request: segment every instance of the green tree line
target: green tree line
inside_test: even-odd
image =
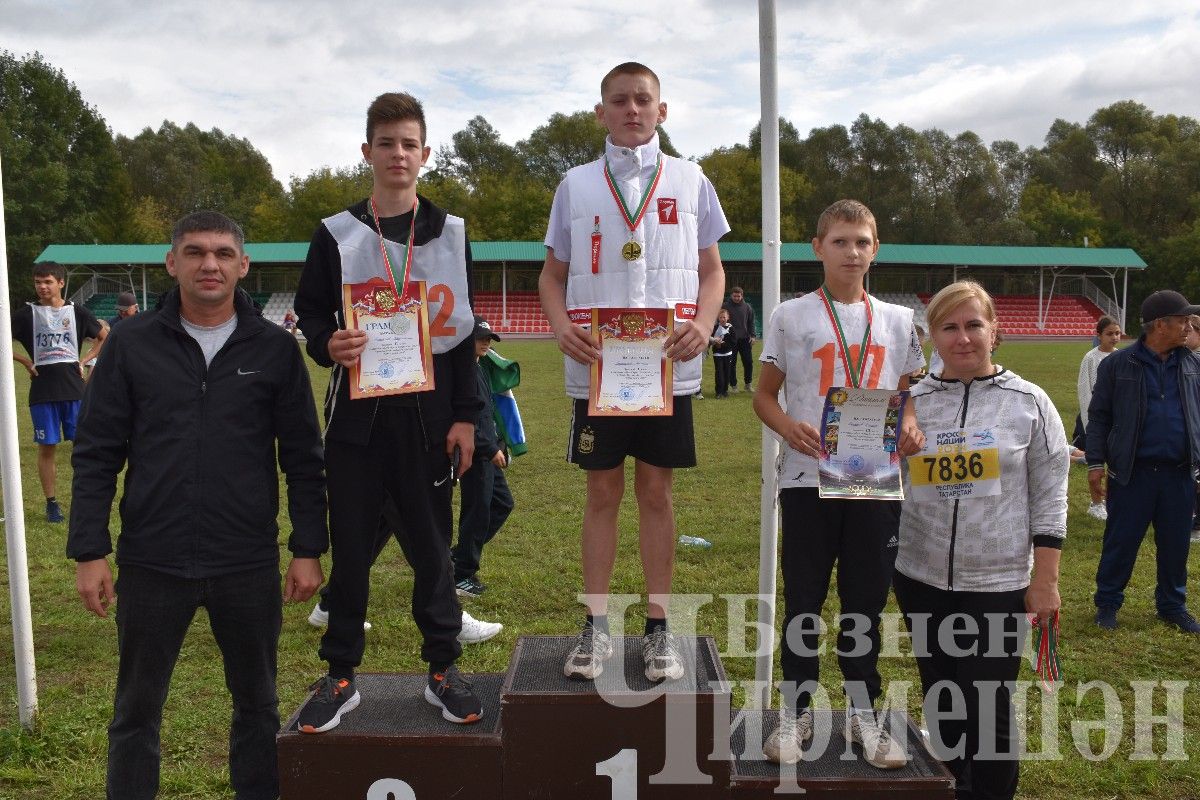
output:
[[[889,124],[863,113],[850,124],[813,129],[805,136],[788,120],[780,118],[782,235],[789,242],[809,239],[820,211],[836,197],[856,197],[874,209],[884,242],[911,243],[1083,246],[1134,247],[1152,268],[1133,278],[1131,300],[1162,286],[1200,294],[1200,123],[1190,117],[1159,113],[1127,99],[1099,109],[1084,123],[1055,119],[1039,148],[1002,140],[986,144],[978,135]],[[115,135],[64,74],[37,54],[22,57],[0,50],[0,152],[14,299],[29,296],[28,267],[47,243],[165,242],[173,219],[198,208],[218,208],[242,222],[251,241],[305,241],[321,219],[368,194],[371,176],[365,166],[321,167],[281,185],[264,156],[245,138],[167,120],[132,137]],[[541,240],[554,189],[566,168],[595,158],[603,152],[604,133],[591,111],[556,113],[513,146],[482,116],[475,117],[436,152],[422,181],[423,194],[468,219],[475,240]],[[697,159],[715,184],[732,227],[731,240],[757,240],[761,234],[761,134],[757,126],[743,143],[719,147]],[[659,128],[664,152],[677,155],[666,131]]]

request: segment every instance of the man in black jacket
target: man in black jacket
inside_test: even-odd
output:
[[[752,306],[745,300],[742,286],[733,286],[729,298],[721,307],[729,312],[731,329],[733,334],[736,357],[740,357],[743,370],[744,386],[747,391],[752,391],[753,365],[752,347],[755,340],[755,314]],[[737,392],[736,363],[730,377],[729,390]]]
[[[429,154],[422,105],[408,94],[390,93],[377,97],[368,110],[363,156],[373,170],[372,196],[324,220],[313,235],[294,305],[310,357],[332,371],[326,403],[325,457],[329,491],[332,562],[327,599],[330,619],[318,653],[329,666],[298,718],[299,731],[315,734],[330,730],[361,701],[353,680],[365,648],[364,629],[376,532],[386,498],[393,500],[409,538],[409,554],[414,572],[414,604],[424,618],[422,657],[430,666],[424,696],[449,722],[472,723],[482,718],[482,704],[457,672],[461,611],[456,598],[450,553],[452,460],[457,449],[462,472],[472,464],[475,420],[482,403],[475,381],[469,258],[464,222],[417,195],[417,177]],[[368,345],[368,333],[349,325],[343,303],[344,285],[372,284],[390,303],[418,287],[424,281],[428,305],[428,345],[432,351],[432,389],[353,399],[350,389],[355,367]]]
[[[269,322],[236,283],[249,271],[240,227],[219,213],[198,211],[177,222],[165,266],[178,283],[154,311],[129,318],[111,333],[85,393],[73,456],[74,478],[67,555],[77,561],[77,589],[87,610],[103,618],[119,592],[116,619],[120,659],[113,720],[109,727],[108,798],[154,798],[159,783],[159,732],[170,676],[196,608],[204,606],[222,656],[233,705],[230,739],[230,782],[239,800],[278,796],[275,738],[279,725],[275,677],[282,600],[309,599],[323,580],[318,556],[327,548],[325,488],[320,437],[306,366],[291,336]],[[287,478],[291,559],[280,595],[277,460]],[[118,474],[127,463],[116,556],[120,577],[115,585],[106,556],[113,551],[108,522]]]

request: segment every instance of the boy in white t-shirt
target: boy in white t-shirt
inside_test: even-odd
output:
[[[841,615],[837,648],[848,702],[845,737],[862,745],[868,762],[883,769],[899,768],[907,762],[902,742],[893,741],[876,721],[872,706],[882,691],[878,668],[880,614],[886,603],[898,541],[899,505],[896,501],[819,498],[816,457],[820,454],[819,424],[826,393],[831,386],[908,389],[909,374],[924,366],[924,358],[913,322],[913,310],[867,296],[863,282],[879,247],[876,224],[870,209],[855,200],[838,200],[822,213],[812,245],[825,270],[822,289],[783,303],[774,312],[765,331],[762,374],[754,399],[755,412],[784,442],[779,478],[782,519],[782,569],[786,607],[781,659],[783,680],[801,689],[786,693],[778,727],[763,748],[770,760],[792,764],[801,757],[801,747],[812,735],[811,694],[803,684],[818,681],[818,624],[836,561]],[[924,441],[909,404],[902,421],[897,447],[901,457],[920,451]],[[863,635],[862,619],[868,622],[869,653],[855,653],[858,642],[845,632]],[[778,392],[785,387],[786,410],[779,405]]]
[[[677,644],[667,625],[667,608],[671,589],[675,540],[672,494],[673,469],[696,466],[690,396],[699,393],[702,361],[724,292],[724,272],[716,242],[730,230],[712,185],[697,164],[661,153],[657,128],[668,115],[656,74],[643,64],[628,62],[613,68],[601,81],[601,102],[595,106],[597,118],[609,132],[602,158],[569,170],[555,193],[545,240],[548,255],[538,283],[542,306],[564,357],[566,387],[573,404],[568,460],[587,472],[586,495],[582,529],[582,573],[589,615],[563,667],[566,676],[590,681],[600,675],[613,650],[608,632],[607,603],[618,540],[617,519],[625,487],[624,459],[635,458],[635,490],[638,506],[640,551],[648,598],[643,654],[646,677],[652,681],[681,678],[684,670]],[[592,308],[669,308],[675,315],[674,333],[666,340],[665,355],[673,360],[673,412],[669,417],[589,416],[587,402],[590,365],[599,355],[586,324]]]

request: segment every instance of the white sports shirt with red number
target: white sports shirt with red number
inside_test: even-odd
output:
[[[851,386],[839,349],[838,337],[819,292],[812,292],[802,297],[786,301],[776,308],[766,328],[764,346],[760,360],[777,368],[785,374],[784,390],[786,414],[794,420],[806,422],[818,428],[826,394],[831,386]],[[861,383],[862,388],[896,389],[903,376],[922,368],[925,360],[913,323],[913,309],[870,298],[872,311],[871,337]],[[816,460],[781,443],[779,488],[817,487]],[[865,302],[845,304],[834,301],[832,305],[842,326],[852,363],[857,365],[867,319]]]

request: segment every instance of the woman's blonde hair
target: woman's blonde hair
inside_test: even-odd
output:
[[[933,296],[926,309],[926,317],[931,335],[951,313],[961,305],[973,299],[978,300],[981,308],[988,321],[992,323],[994,328],[998,331],[997,317],[995,304],[989,293],[979,283],[968,280],[959,280],[944,287]]]

